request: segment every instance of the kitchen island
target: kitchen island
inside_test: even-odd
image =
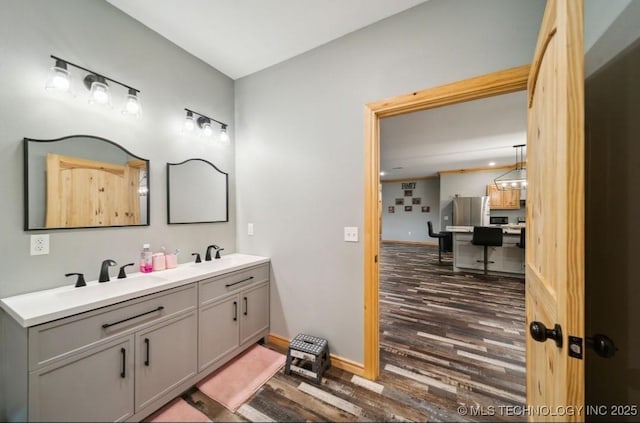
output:
[[[524,253],[525,249],[518,246],[520,239],[520,235],[521,227],[509,226],[503,228],[503,247],[489,247],[487,251],[489,263],[488,266],[488,272],[492,274],[512,276],[523,278],[525,273]],[[483,267],[484,247],[472,244],[473,226],[447,226],[446,231],[453,233],[453,268],[454,272],[463,272],[483,273]]]

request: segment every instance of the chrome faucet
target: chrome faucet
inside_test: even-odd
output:
[[[211,255],[211,248],[215,249],[216,253],[215,255],[215,259],[220,259],[220,251],[224,250],[224,249],[216,245],[211,245],[207,247],[205,258],[205,261],[210,261],[212,260]]]
[[[110,281],[108,269],[109,266],[114,266],[118,264],[113,260],[109,259],[102,261],[102,263],[100,272],[99,281],[100,283],[104,282],[108,282]]]

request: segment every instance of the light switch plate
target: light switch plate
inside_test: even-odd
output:
[[[248,235],[252,236],[253,234],[254,236],[254,224],[252,223],[248,223]]]
[[[49,254],[49,234],[38,234],[36,235],[31,235],[30,240],[30,255],[44,255]]]
[[[347,242],[358,242],[358,227],[344,227],[344,241]]]

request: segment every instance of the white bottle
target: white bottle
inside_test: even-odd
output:
[[[140,255],[140,272],[144,273],[148,273],[152,272],[153,268],[152,259],[152,253],[150,248],[150,244],[146,243],[147,244],[143,244],[143,248]]]

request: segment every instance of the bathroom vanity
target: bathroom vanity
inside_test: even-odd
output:
[[[1,421],[137,421],[147,416],[269,333],[269,296],[270,262],[268,258],[239,254],[233,254],[208,262],[183,264],[174,269],[148,274],[135,274],[106,283],[89,282],[85,288],[69,286],[0,299],[3,312],[0,349],[2,387],[0,401],[5,403],[6,415],[0,417]]]

